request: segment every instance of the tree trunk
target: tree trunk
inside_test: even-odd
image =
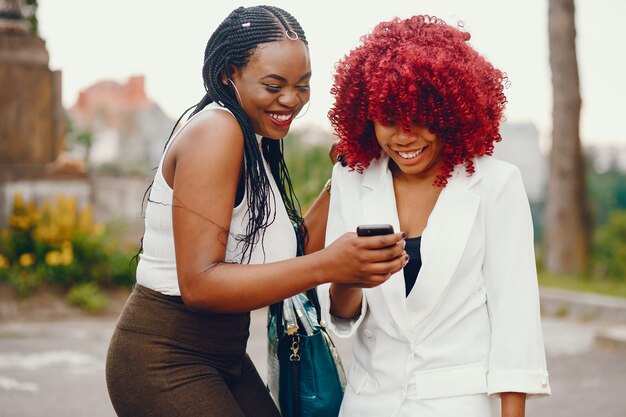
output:
[[[552,142],[545,217],[545,267],[548,272],[563,274],[578,274],[583,272],[587,266],[589,247],[589,231],[586,207],[585,186],[585,165],[580,142],[579,125],[581,102],[576,52],[576,37],[574,0],[549,0],[549,44],[553,91],[553,121]]]

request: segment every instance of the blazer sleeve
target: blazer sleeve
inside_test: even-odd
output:
[[[488,378],[488,391],[490,395],[502,392],[522,392],[532,396],[550,395],[550,391],[541,324],[538,286],[535,259],[532,220],[528,201],[519,169],[513,165],[504,175],[499,175],[485,202],[485,253],[483,268],[487,297],[487,304],[492,331]]]
[[[342,188],[350,185],[345,183],[345,169],[340,164],[336,164],[333,169],[331,188],[332,191],[330,201],[325,240],[326,247],[344,233],[350,231],[344,221],[343,211],[349,209],[349,207],[342,207]],[[329,329],[339,338],[349,338],[354,335],[364,318],[367,311],[367,305],[365,291],[363,294],[360,314],[356,318],[351,320],[338,318],[330,314],[330,283],[319,285],[317,289],[321,307],[322,317]]]

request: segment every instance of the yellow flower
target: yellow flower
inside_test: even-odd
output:
[[[89,231],[93,223],[93,210],[92,206],[88,204],[84,209],[80,212],[78,220],[78,228],[80,231],[87,232]]]
[[[14,209],[19,209],[24,207],[24,202],[22,194],[19,192],[17,192],[16,194],[15,192],[13,204]]]
[[[72,263],[73,259],[73,250],[71,242],[67,241],[62,242],[61,257],[61,263],[64,265],[68,265]]]
[[[28,267],[34,264],[35,260],[35,256],[31,253],[25,253],[20,256],[19,260],[19,264],[23,267]]]
[[[98,223],[94,223],[93,227],[92,232],[93,235],[98,236],[102,235],[105,231],[105,227],[102,224]]]
[[[45,259],[46,264],[50,266],[57,266],[61,264],[62,263],[61,254],[59,251],[51,251],[46,254]]]
[[[13,227],[19,229],[25,230],[29,228],[31,224],[30,219],[26,216],[22,214],[12,214],[9,218],[9,224]]]
[[[0,255],[0,268],[6,268],[9,266],[9,262],[8,258],[3,255]]]

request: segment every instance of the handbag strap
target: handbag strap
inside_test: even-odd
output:
[[[307,290],[305,294],[310,303],[315,309],[318,323],[321,323],[322,317],[321,312],[321,308],[316,288],[316,286]],[[282,300],[269,306],[272,314],[276,316],[277,335],[283,332],[282,310],[283,312],[283,302]],[[296,256],[304,256],[304,237],[298,226],[294,226],[294,230],[296,237],[297,249]]]
[[[306,295],[309,301],[315,308],[317,317],[318,323],[322,321],[321,314],[321,308],[317,292],[316,287],[306,290]],[[304,256],[304,238],[303,233],[301,228],[295,227],[295,231],[297,244],[297,256]]]
[[[291,369],[290,369],[292,376],[292,395],[294,415],[297,416],[301,416],[300,391],[299,361],[290,361]]]
[[[317,317],[318,323],[322,322],[321,310],[321,306],[319,301],[318,294],[316,288],[312,288],[308,290],[307,289],[306,295],[309,301],[314,307],[315,308]]]

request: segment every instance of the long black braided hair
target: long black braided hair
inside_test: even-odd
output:
[[[297,34],[299,40],[308,45],[305,34],[297,20],[289,13],[277,7],[271,6],[238,7],[226,17],[210,37],[205,49],[202,75],[206,94],[197,104],[186,110],[176,123],[169,137],[168,142],[172,139],[174,132],[185,114],[192,109],[191,117],[213,102],[217,102],[231,111],[242,129],[244,140],[244,152],[243,185],[246,191],[248,222],[245,233],[234,237],[242,244],[241,255],[242,262],[249,262],[253,248],[263,237],[264,231],[274,220],[276,212],[272,214],[271,207],[276,207],[276,201],[263,165],[263,155],[268,163],[291,221],[298,232],[298,238],[301,243],[306,237],[306,231],[300,209],[284,159],[282,141],[262,138],[262,156],[252,124],[238,102],[234,89],[222,82],[223,73],[230,79],[233,67],[240,68],[246,65],[258,45],[284,39],[287,32]],[[267,204],[270,200],[275,204]]]

